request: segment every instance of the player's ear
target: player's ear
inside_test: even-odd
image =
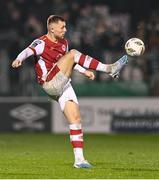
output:
[[[54,31],[54,29],[55,28],[51,27],[51,30]]]
[[[54,31],[54,29],[52,25],[50,25],[52,24],[48,25],[48,30],[52,32]]]
[[[51,32],[54,33],[54,29],[55,28],[51,27]]]

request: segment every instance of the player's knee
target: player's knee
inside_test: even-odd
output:
[[[72,123],[80,123],[81,119],[79,115],[77,114],[72,115],[74,116],[73,119],[74,122]]]
[[[77,52],[77,50],[75,49],[71,49],[69,52],[70,55],[73,59],[74,57]]]

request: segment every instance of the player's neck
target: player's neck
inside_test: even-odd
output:
[[[46,34],[46,35],[49,40],[55,43],[59,42],[58,41],[58,39],[57,39],[49,33]]]

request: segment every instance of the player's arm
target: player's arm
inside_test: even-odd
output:
[[[96,79],[95,78],[95,74],[91,71],[86,69],[78,64],[77,63],[74,67],[74,71],[75,70],[81,73],[82,74],[83,74],[88,78],[92,80]],[[69,51],[68,42],[66,39],[66,53]]]
[[[44,49],[44,42],[41,40],[37,39],[31,43],[30,46],[29,46],[20,53],[12,63],[12,67],[15,68],[16,68],[22,65],[22,62],[29,57],[33,55],[36,56],[42,54],[42,53]]]
[[[95,74],[91,71],[86,69],[78,64],[77,63],[74,67],[74,71],[75,70],[81,73],[82,74],[83,74],[88,78],[92,80],[96,79],[95,78]],[[67,53],[69,49],[68,45],[68,41],[66,39],[66,51]]]
[[[16,68],[22,65],[22,62],[27,58],[33,55],[34,54],[32,50],[28,48],[27,48],[23,50],[12,63],[12,67],[15,68]]]
[[[74,71],[75,70],[81,73],[82,74],[83,74],[88,78],[92,80],[96,79],[95,78],[95,74],[91,71],[84,68],[78,64],[77,63],[74,67]]]

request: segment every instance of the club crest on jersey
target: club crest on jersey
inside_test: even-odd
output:
[[[61,50],[66,51],[66,47],[63,43],[62,48],[63,49]]]

